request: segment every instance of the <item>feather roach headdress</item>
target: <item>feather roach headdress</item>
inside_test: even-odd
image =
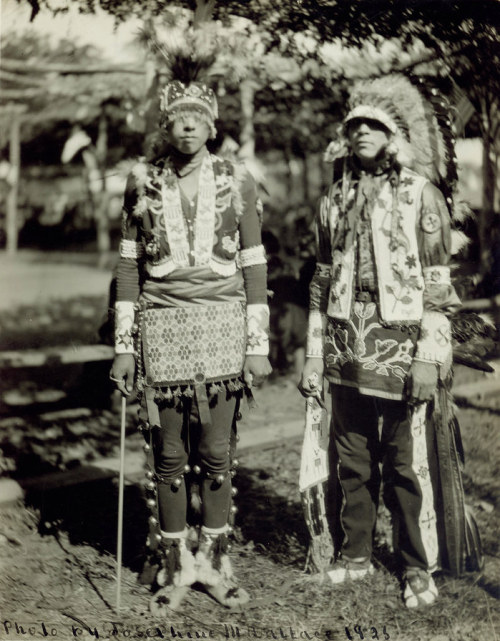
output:
[[[187,112],[195,113],[208,124],[214,137],[215,133],[214,121],[219,116],[216,96],[210,85],[213,66],[216,60],[219,44],[215,33],[207,24],[201,29],[171,26],[167,29],[163,38],[159,37],[155,29],[150,23],[140,32],[140,39],[156,59],[158,70],[157,106],[160,127],[164,127]]]

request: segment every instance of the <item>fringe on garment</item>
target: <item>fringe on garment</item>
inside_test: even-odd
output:
[[[195,385],[191,384],[181,384],[156,388],[154,399],[157,404],[170,403],[174,403],[181,399],[193,398],[195,393]],[[245,388],[245,384],[241,377],[234,377],[234,378],[206,383],[206,392],[209,400],[221,393],[225,393],[230,396],[241,396]]]

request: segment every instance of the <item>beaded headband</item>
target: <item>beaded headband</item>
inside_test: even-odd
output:
[[[168,83],[160,93],[160,112],[170,120],[169,116],[173,116],[177,111],[191,109],[202,113],[208,116],[212,123],[218,116],[218,108],[216,96],[212,89],[206,84],[194,81],[186,84],[178,80],[175,80]]]

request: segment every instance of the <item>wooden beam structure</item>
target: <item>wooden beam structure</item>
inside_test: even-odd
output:
[[[87,66],[74,64],[51,63],[35,64],[24,61],[2,58],[0,67],[5,71],[23,74],[50,74],[73,75],[86,75],[101,74],[124,73],[140,75],[144,75],[145,71],[144,67],[132,66],[98,65]]]
[[[114,350],[111,346],[98,344],[86,345],[70,347],[63,346],[39,349],[32,349],[0,352],[0,369],[11,369],[45,367],[49,366],[106,361],[111,361],[114,356]]]
[[[0,111],[10,119],[9,160],[10,167],[9,178],[8,193],[6,203],[6,225],[5,229],[6,237],[6,250],[9,255],[13,255],[17,252],[18,238],[17,211],[17,206],[21,157],[20,136],[20,131],[21,117],[27,110],[27,106],[22,104],[8,104],[0,109]]]
[[[8,192],[6,203],[6,217],[5,228],[7,253],[12,256],[17,252],[18,242],[18,189],[21,158],[20,131],[22,121],[27,115],[29,101],[39,98],[48,92],[50,78],[73,76],[95,76],[101,74],[131,74],[147,78],[147,67],[119,65],[97,65],[67,64],[13,59],[3,57],[0,62],[0,81],[2,85],[0,112],[1,124],[9,134],[9,162],[10,166]],[[59,96],[71,97],[74,93],[74,88],[61,86],[56,88],[52,84],[52,92],[54,99]],[[30,123],[51,118],[38,109],[30,115]],[[100,247],[110,242],[106,234],[99,233]],[[104,212],[100,212],[101,227],[108,224]]]

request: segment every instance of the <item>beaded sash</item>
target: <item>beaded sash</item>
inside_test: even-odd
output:
[[[144,310],[142,317],[142,343],[146,385],[160,387],[218,381],[236,377],[242,372],[246,342],[246,322],[244,306],[240,302],[212,305],[199,305],[187,307],[154,307]]]

